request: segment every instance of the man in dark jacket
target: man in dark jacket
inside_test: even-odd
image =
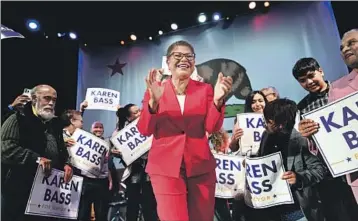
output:
[[[72,169],[68,164],[69,157],[63,141],[62,130],[60,121],[55,117],[54,112],[57,96],[55,89],[47,85],[38,85],[31,91],[31,102],[26,104],[22,113],[18,112],[10,116],[3,124],[1,130],[1,163],[9,168],[2,186],[2,203],[1,214],[2,220],[11,221],[51,220],[52,219],[35,216],[30,216],[24,215],[24,213],[36,172],[39,163],[43,171],[48,176],[51,172],[51,168],[56,168],[65,172],[65,182],[68,182],[72,176]]]

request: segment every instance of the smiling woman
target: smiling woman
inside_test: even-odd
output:
[[[149,153],[146,171],[150,176],[152,182],[153,190],[157,200],[157,209],[160,220],[180,220],[184,221],[195,220],[208,221],[214,218],[215,187],[216,181],[215,169],[216,165],[215,160],[210,151],[208,140],[206,133],[210,134],[217,131],[222,127],[225,109],[224,100],[232,87],[232,77],[225,77],[220,72],[214,91],[211,85],[199,81],[195,81],[190,78],[195,68],[195,54],[194,49],[187,41],[178,41],[169,46],[167,53],[167,63],[172,76],[165,83],[161,83],[156,80],[158,72],[153,68],[146,77],[147,89],[143,102],[143,110],[137,125],[140,133],[146,136],[154,135],[152,146]]]

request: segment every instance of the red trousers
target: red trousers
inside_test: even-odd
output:
[[[161,221],[213,221],[214,217],[215,195],[216,175],[215,170],[209,173],[194,177],[187,178],[185,174],[185,170],[181,169],[180,177],[178,178],[169,177],[151,174],[150,177],[157,204],[157,211]]]

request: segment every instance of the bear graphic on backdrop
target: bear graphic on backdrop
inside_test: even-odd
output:
[[[203,80],[206,83],[210,84],[214,87],[216,83],[218,75],[221,71],[225,76],[231,76],[233,80],[232,90],[227,97],[226,101],[230,99],[233,95],[234,97],[240,100],[245,100],[246,96],[252,91],[251,83],[249,78],[244,67],[238,63],[232,60],[223,58],[213,59],[200,64],[196,65],[197,73]],[[225,118],[236,117],[236,114],[243,112],[244,106],[243,104],[227,104],[225,111]]]

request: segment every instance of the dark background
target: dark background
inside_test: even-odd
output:
[[[76,108],[77,76],[78,49],[86,44],[90,47],[97,47],[103,45],[114,45],[119,46],[121,40],[129,42],[129,36],[133,31],[138,37],[137,43],[144,41],[150,36],[155,36],[159,30],[170,31],[170,25],[173,21],[178,24],[180,29],[197,25],[197,15],[202,12],[207,13],[209,19],[213,12],[219,12],[224,16],[243,15],[253,13],[263,13],[262,2],[257,2],[258,8],[253,11],[248,9],[248,2],[1,2],[1,16],[2,24],[25,35],[26,39],[11,39],[1,40],[1,107],[4,108],[14,100],[16,96],[22,93],[24,88],[31,88],[38,84],[50,84],[58,91],[58,102],[56,108],[57,114],[68,108]],[[332,2],[332,4],[340,35],[349,30],[358,27],[357,14],[358,2]],[[25,23],[28,18],[35,18],[40,22],[41,31],[34,33],[27,31]],[[68,32],[74,30],[79,36],[79,40],[70,40],[66,37],[61,39],[57,38],[57,32]],[[294,2],[271,2],[271,8],[277,4],[294,4]],[[50,36],[47,40],[44,35]]]

